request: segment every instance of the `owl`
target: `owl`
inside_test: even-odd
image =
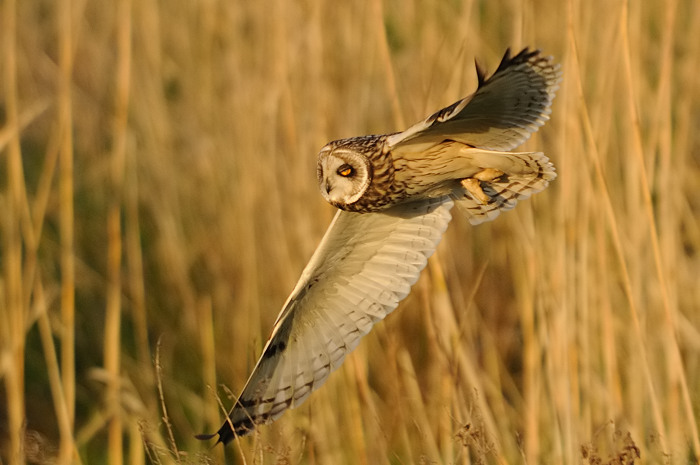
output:
[[[494,75],[488,79],[477,65],[479,88],[474,94],[442,109],[403,132],[385,135],[372,135],[332,141],[320,151],[317,171],[320,190],[324,198],[339,209],[363,213],[380,211],[405,202],[448,195],[458,203],[474,225],[495,218],[500,211],[514,207],[517,200],[544,189],[556,175],[553,166],[542,153],[523,152],[517,153],[508,151],[520,145],[548,119],[551,103],[560,79],[559,67],[538,52],[525,49],[511,59],[508,50]]]
[[[547,121],[561,74],[553,59],[526,48],[513,57],[508,49],[495,72],[489,78],[477,64],[478,87],[475,93],[446,107],[404,131],[385,135],[373,135],[333,141],[321,149],[318,159],[317,176],[322,197],[339,209],[275,322],[270,337],[257,364],[218,434],[218,442],[226,443],[280,417],[286,409],[297,407],[335,371],[373,325],[387,316],[409,292],[447,228],[455,203],[473,225],[495,218],[501,211],[513,208],[518,200],[544,189],[556,176],[554,167],[542,152],[511,152]],[[207,440],[216,434],[197,436]]]

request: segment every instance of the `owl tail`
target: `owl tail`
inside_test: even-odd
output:
[[[460,185],[451,194],[459,208],[466,213],[471,224],[477,224],[495,219],[501,212],[512,209],[518,201],[543,190],[556,176],[555,167],[543,153],[535,152],[484,152],[482,161],[479,154],[472,154],[475,163],[485,169],[472,177],[461,180]]]

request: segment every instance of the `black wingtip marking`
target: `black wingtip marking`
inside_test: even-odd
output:
[[[196,439],[204,441],[210,440],[219,435],[214,447],[220,443],[226,445],[232,441],[236,437],[244,436],[250,433],[254,430],[255,424],[253,420],[247,417],[246,419],[239,421],[234,426],[228,418],[217,432],[218,433],[208,434],[198,434],[194,436]]]
[[[507,48],[501,61],[499,65],[494,73],[495,74],[502,71],[506,69],[513,64],[514,60],[511,56],[510,48]],[[515,58],[519,57],[528,49],[526,48],[518,54]]]
[[[213,439],[219,433],[215,433],[211,434],[198,434],[194,435],[195,438],[202,441],[205,441]],[[215,445],[221,442],[220,437],[219,439]]]
[[[283,352],[287,348],[285,341],[278,341],[278,342],[270,345],[263,355],[263,359],[268,359],[273,357],[279,353]]]
[[[515,56],[511,57],[511,51],[509,47],[506,51],[499,65],[494,74],[496,74],[508,68],[508,67],[528,62],[532,58],[540,54],[540,50],[538,49],[531,51],[530,52],[529,47],[525,47]]]
[[[232,427],[231,421],[227,419],[217,433],[219,437],[217,444],[220,442],[226,445],[232,441],[236,437],[244,436],[252,432],[255,426],[254,422],[249,417],[243,420],[238,422]]]
[[[475,64],[478,82],[478,88],[481,88],[490,79],[494,76],[512,66],[513,66],[528,62],[532,58],[540,54],[539,48],[530,52],[529,47],[526,47],[516,55],[511,58],[511,49],[507,48],[503,56],[499,65],[491,77],[487,78],[485,69],[475,59]]]

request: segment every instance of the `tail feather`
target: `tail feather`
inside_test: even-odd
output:
[[[452,196],[458,206],[467,216],[470,223],[474,225],[493,220],[502,212],[514,208],[517,202],[545,189],[556,176],[555,167],[544,154],[537,152],[531,153],[503,153],[511,158],[510,162],[513,162],[513,169],[506,171],[499,177],[490,181],[479,181],[481,189],[488,198],[486,202],[462,186],[453,191]]]

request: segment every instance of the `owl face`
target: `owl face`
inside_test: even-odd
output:
[[[318,160],[317,172],[319,187],[324,198],[333,205],[341,209],[359,200],[363,195],[369,186],[372,178],[372,170],[368,158],[362,154],[348,148],[328,146],[321,150]]]

